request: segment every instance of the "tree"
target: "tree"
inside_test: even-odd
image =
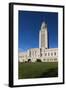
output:
[[[31,62],[31,59],[28,59],[28,62]]]
[[[41,62],[41,59],[37,59],[36,62]]]

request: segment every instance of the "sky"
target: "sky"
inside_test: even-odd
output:
[[[41,25],[43,21],[47,23],[48,32],[49,38],[48,36],[49,41],[48,39],[49,47],[50,48],[58,48],[58,13],[50,12],[42,12],[28,11],[19,11],[18,18],[18,22],[19,20],[18,25],[18,45],[19,51],[23,51],[23,52],[28,50],[30,48],[39,48],[39,31],[41,27]]]

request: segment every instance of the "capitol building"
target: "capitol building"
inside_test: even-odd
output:
[[[49,45],[48,40],[48,33],[47,24],[44,22],[42,22],[41,27],[39,31],[39,48],[31,48],[25,52],[19,52],[18,55],[19,62],[34,62],[38,61],[45,62],[57,62],[58,60],[58,48],[49,48],[48,45]]]

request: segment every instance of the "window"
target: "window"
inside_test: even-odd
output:
[[[52,61],[52,59],[49,60]]]
[[[56,52],[54,52],[54,55],[56,55]]]
[[[45,53],[45,56],[47,56],[47,53]]]
[[[42,54],[39,55],[42,56]]]
[[[51,63],[53,60],[54,59],[50,59]]]
[[[49,62],[49,59],[46,60]]]
[[[51,56],[53,56],[53,53],[51,53]]]
[[[31,51],[29,51],[29,57],[31,57]]]
[[[42,52],[42,49],[40,47],[40,52]]]
[[[55,58],[54,61],[57,61],[57,58]]]
[[[27,57],[27,55],[24,56]]]
[[[32,55],[34,58],[34,51],[32,51]]]
[[[44,59],[43,59],[44,61],[46,60]]]
[[[48,57],[50,54],[51,53],[48,53]]]
[[[39,58],[39,55],[38,56]]]
[[[36,56],[36,52],[35,50],[35,54]]]

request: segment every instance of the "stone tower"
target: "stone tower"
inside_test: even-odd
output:
[[[48,37],[47,24],[44,22],[42,22],[40,31],[39,32],[39,48],[43,48],[47,49],[48,47]]]

